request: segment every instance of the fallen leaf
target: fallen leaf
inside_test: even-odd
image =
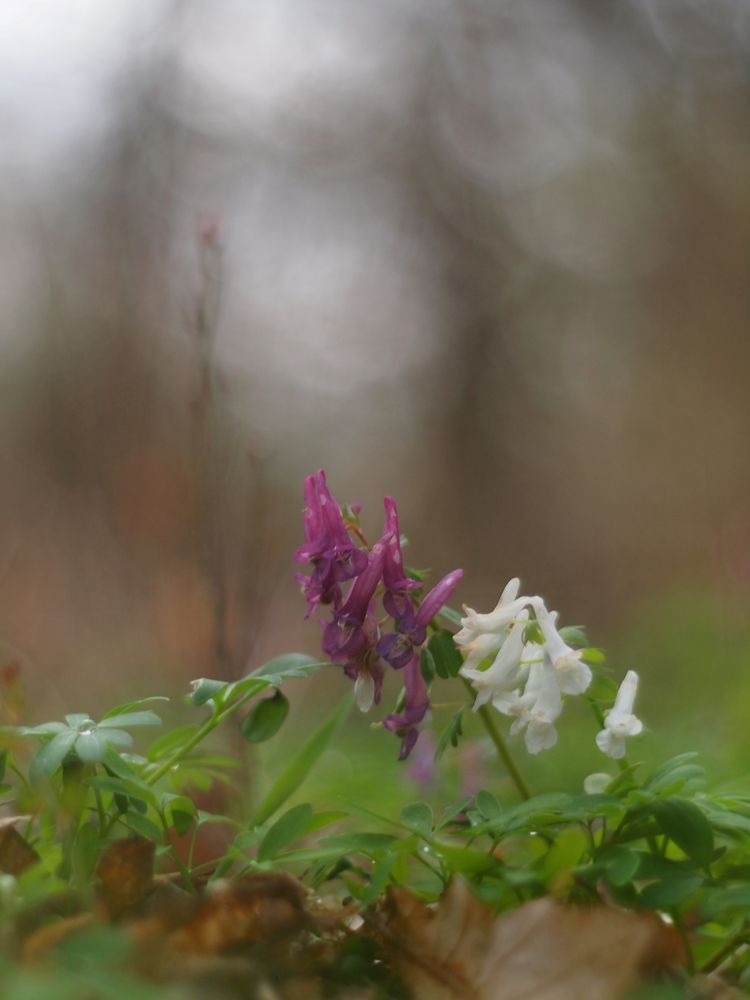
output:
[[[112,842],[103,852],[96,869],[96,873],[99,879],[99,900],[106,914],[110,919],[115,919],[142,903],[154,888],[154,864],[155,846],[153,842],[141,837],[132,837]]]
[[[308,925],[310,921],[304,906],[306,890],[295,878],[279,873],[257,873],[231,882],[219,883],[201,899],[197,914],[191,921],[172,935],[170,943],[175,950],[196,955],[221,954],[239,946],[284,941]]]
[[[412,992],[413,1000],[451,1000],[456,997],[482,1000],[612,1000],[647,979],[649,975],[685,961],[684,948],[677,932],[653,914],[634,913],[608,907],[566,907],[547,898],[532,901],[497,919],[463,882],[454,881],[433,910],[406,890],[393,886],[376,927],[386,942],[391,961]]]
[[[22,820],[28,819],[28,817],[11,817],[0,820],[0,871],[12,875],[17,876],[39,860],[39,856],[35,849],[21,836],[15,828],[15,824]]]

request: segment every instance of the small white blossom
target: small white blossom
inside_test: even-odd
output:
[[[524,648],[523,635],[530,613],[524,609],[518,616],[492,665],[486,670],[479,670],[470,666],[468,658],[459,673],[469,680],[477,693],[474,707],[474,711],[501,693],[510,691],[523,681],[527,670],[522,663],[522,653]]]
[[[596,744],[602,752],[615,759],[623,758],[625,752],[625,738],[639,734],[643,728],[642,722],[632,713],[637,690],[639,678],[635,671],[629,670],[626,674],[618,690],[613,708],[607,714],[604,721],[604,727],[596,736]]]
[[[462,629],[454,636],[456,643],[460,646],[465,646],[481,635],[490,633],[500,635],[504,640],[513,621],[528,604],[532,603],[533,599],[526,596],[518,597],[521,581],[517,578],[513,578],[505,587],[495,608],[490,613],[478,613],[474,609],[464,606],[465,616],[461,619]]]
[[[513,735],[525,730],[524,736],[528,753],[536,754],[555,745],[557,741],[557,734],[554,724],[562,709],[562,702],[560,690],[554,671],[549,662],[536,662],[531,664],[527,683],[523,694],[519,695],[517,691],[502,694],[493,699],[494,706],[505,715],[517,716],[509,732]]]
[[[567,644],[559,633],[556,626],[557,613],[548,611],[541,599],[536,599],[533,605],[538,623],[543,634],[545,650],[555,670],[559,687],[563,693],[574,695],[583,693],[592,681],[592,673],[588,665],[582,661],[582,650],[575,650]]]

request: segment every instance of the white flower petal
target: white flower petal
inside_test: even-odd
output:
[[[375,683],[371,674],[365,671],[358,672],[354,685],[354,691],[356,704],[363,713],[368,712],[374,703],[375,689]]]
[[[614,759],[621,759],[625,754],[625,739],[622,735],[615,733],[608,729],[604,729],[599,732],[596,737],[596,741],[597,745],[602,752]]]
[[[527,749],[530,754],[536,754],[546,749],[553,747],[557,742],[558,736],[554,724],[550,722],[533,719],[527,725],[525,736],[525,741]]]
[[[621,715],[632,715],[639,680],[638,675],[634,670],[629,670],[626,674],[618,689],[612,712]]]
[[[476,636],[466,644],[457,643],[463,653],[467,654],[464,666],[470,669],[475,669],[486,658],[497,653],[503,643],[504,635],[490,633]]]
[[[581,652],[570,649],[567,653],[553,662],[559,687],[562,692],[567,694],[576,695],[583,693],[589,686],[593,677],[591,669],[581,660]]]

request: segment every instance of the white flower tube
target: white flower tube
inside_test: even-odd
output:
[[[555,670],[559,687],[563,693],[574,695],[583,693],[592,681],[592,671],[582,660],[582,651],[573,649],[563,640],[556,627],[557,612],[549,612],[541,599],[536,599],[533,605],[537,620],[543,635],[545,649]]]
[[[639,734],[643,728],[643,724],[633,713],[633,709],[639,681],[638,674],[630,669],[626,674],[618,690],[613,708],[607,714],[604,721],[604,727],[596,736],[596,744],[602,752],[615,759],[621,759],[625,754],[625,738]]]
[[[453,637],[459,646],[464,646],[473,641],[477,636],[489,633],[498,634],[504,638],[515,617],[528,605],[535,599],[524,596],[518,597],[521,581],[517,578],[513,578],[505,587],[495,608],[490,613],[479,613],[468,607],[463,608],[467,614],[460,620],[463,628]]]
[[[484,704],[493,699],[500,693],[510,691],[523,681],[526,671],[521,660],[524,647],[523,637],[530,613],[524,609],[518,616],[492,665],[484,671],[470,667],[468,659],[459,671],[461,675],[469,680],[477,693],[476,699],[473,707],[475,711]]]
[[[562,709],[562,699],[555,672],[548,661],[531,663],[529,677],[523,694],[519,696],[517,692],[511,692],[496,697],[493,701],[494,706],[504,714],[517,716],[510,730],[512,735],[525,730],[524,737],[528,753],[536,754],[555,745],[557,741],[557,734],[554,724]]]

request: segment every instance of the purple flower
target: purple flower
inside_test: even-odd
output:
[[[429,706],[428,691],[420,669],[419,658],[414,653],[404,669],[404,680],[405,696],[404,711],[400,714],[394,714],[387,716],[383,723],[386,728],[400,737],[402,741],[398,759],[403,760],[408,757],[417,741],[419,734],[417,727],[424,717]]]
[[[377,652],[396,669],[400,669],[407,664],[415,649],[425,641],[427,626],[449,599],[463,575],[463,570],[457,569],[446,575],[428,592],[415,613],[409,612],[399,619],[396,625],[396,632],[382,637],[377,644]]]
[[[366,557],[365,569],[356,577],[345,603],[333,612],[333,619],[325,626],[322,645],[324,652],[334,660],[348,660],[354,658],[369,646],[373,630],[365,627],[372,599],[382,575],[384,552],[383,542],[377,542]]]
[[[398,514],[395,502],[390,496],[385,496],[384,503],[386,514],[383,537],[386,542],[386,552],[383,570],[385,589],[383,604],[386,611],[392,618],[398,620],[414,610],[410,595],[410,591],[421,586],[419,581],[408,579],[404,574],[403,557],[400,542],[400,532]]]
[[[314,476],[306,477],[304,487],[305,502],[304,517],[305,543],[295,552],[295,558],[298,563],[312,562],[313,572],[308,576],[297,573],[296,578],[301,584],[308,603],[308,617],[319,604],[331,604],[336,608],[341,600],[340,583],[356,576],[364,570],[367,564],[367,555],[352,543],[339,507],[327,486],[324,470],[320,469]]]

